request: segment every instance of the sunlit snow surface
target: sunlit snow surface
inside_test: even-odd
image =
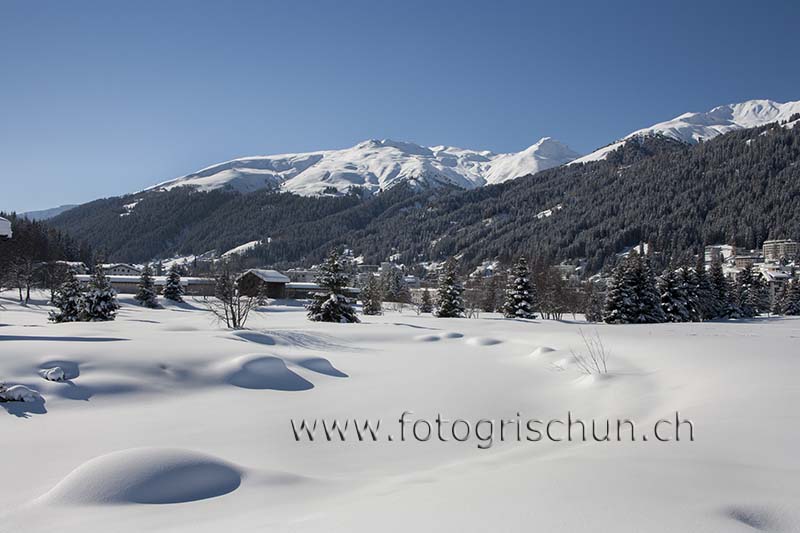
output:
[[[194,301],[153,310],[140,308],[124,297],[116,322],[48,325],[43,293],[25,308],[7,291],[0,303],[0,376],[7,386],[21,385],[41,393],[42,401],[0,403],[0,450],[0,531],[165,532],[271,531],[326,532],[423,531],[680,532],[800,531],[800,413],[799,318],[765,318],[741,322],[624,326],[590,325],[582,321],[507,320],[486,313],[478,319],[442,319],[396,311],[348,325],[310,323],[300,305],[274,305],[254,313],[246,331],[233,332],[223,329]],[[475,442],[348,442],[295,443],[289,419],[332,417],[382,418],[385,433],[398,437],[398,419],[403,411],[414,411],[410,418],[516,419],[566,417],[567,411],[582,419],[630,418],[643,428],[677,411],[694,424],[695,442],[504,442],[480,451]],[[584,377],[574,359],[584,349],[579,333],[600,334],[610,354],[608,378]],[[42,370],[62,368],[64,382],[44,380]]]

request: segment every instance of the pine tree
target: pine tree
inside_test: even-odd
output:
[[[754,284],[753,268],[749,265],[740,271],[736,278],[736,302],[739,311],[739,315],[744,318],[751,318],[756,316],[758,312],[757,302],[758,298]]]
[[[697,306],[701,320],[709,320],[715,318],[718,307],[709,277],[709,274],[705,267],[704,254],[702,251],[698,256],[694,271],[696,282],[696,288]]]
[[[655,323],[664,322],[666,318],[662,309],[660,295],[656,283],[656,279],[651,267],[649,257],[632,254],[637,275],[636,276],[637,281],[636,288],[639,306],[635,322],[640,323]]]
[[[381,277],[382,299],[389,302],[408,303],[411,299],[409,290],[403,272],[398,267],[391,265],[386,271],[382,272]]]
[[[770,310],[773,315],[779,316],[785,314],[785,310],[787,306],[788,302],[788,287],[789,283],[783,283],[780,288],[775,291],[773,300],[772,305]]]
[[[433,313],[433,307],[431,299],[430,291],[426,288],[422,291],[422,299],[421,304],[419,308],[420,313]]]
[[[520,257],[517,262],[511,270],[509,274],[505,301],[503,305],[503,313],[506,318],[518,318],[533,319],[537,317],[534,312],[535,298],[535,291],[530,279],[531,277],[527,262],[524,257]]]
[[[352,306],[343,293],[349,280],[337,252],[333,249],[323,264],[315,280],[322,290],[314,294],[313,299],[307,306],[308,319],[313,321],[347,323],[360,322]]]
[[[52,305],[58,309],[49,313],[49,320],[59,323],[62,322],[73,322],[82,320],[84,305],[84,297],[81,291],[81,287],[75,276],[75,272],[70,268],[67,273],[64,281],[54,292],[51,301]]]
[[[707,311],[709,319],[716,319],[729,318],[738,315],[736,308],[732,300],[729,282],[724,273],[720,257],[715,257],[712,261],[708,276],[710,288],[708,301],[705,307]]]
[[[667,269],[658,280],[658,288],[660,295],[660,303],[667,322],[686,322],[690,320],[690,315],[687,304],[688,300],[687,293],[680,278],[673,269]]]
[[[378,279],[370,273],[366,284],[362,289],[361,293],[362,307],[362,311],[364,315],[378,315],[382,314],[382,293]]]
[[[181,276],[175,263],[173,263],[168,272],[164,289],[163,296],[167,299],[176,302],[183,302],[184,289],[181,283]]]
[[[696,272],[691,268],[684,266],[678,272],[678,279],[686,297],[686,307],[688,314],[688,320],[694,322],[703,321],[703,314],[700,303],[700,286]]]
[[[585,311],[585,319],[590,322],[601,322],[603,319],[603,315],[605,296],[595,285],[595,283],[590,280],[585,283],[584,293]]]
[[[139,304],[149,308],[158,308],[157,295],[152,275],[152,268],[146,264],[141,273],[138,286],[138,290],[134,298]]]
[[[603,321],[612,324],[627,324],[633,322],[633,316],[638,305],[630,261],[627,257],[617,265],[613,272],[612,277],[608,285],[608,289],[603,312]]]
[[[449,260],[445,265],[442,273],[439,279],[438,294],[438,303],[436,317],[451,318],[463,317],[465,309],[463,298],[463,287],[458,280],[456,274],[455,260]]]
[[[119,307],[117,300],[117,295],[111,284],[109,279],[105,274],[101,266],[99,264],[95,266],[93,274],[89,282],[89,286],[84,298],[83,315],[82,319],[92,321],[107,321],[114,320],[117,311]]]
[[[794,279],[791,283],[787,293],[786,303],[784,307],[784,314],[788,316],[796,316],[800,315],[800,280]]]

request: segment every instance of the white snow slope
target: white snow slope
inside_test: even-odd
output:
[[[618,141],[572,161],[570,164],[583,163],[605,159],[609,153],[620,147],[628,140],[643,136],[659,134],[686,143],[693,144],[731,131],[756,127],[773,122],[787,120],[795,113],[800,113],[800,101],[780,103],[769,100],[751,100],[745,102],[720,106],[706,112],[692,112],[683,114],[671,120],[638,130]]]
[[[388,140],[368,140],[348,149],[241,158],[211,166],[189,175],[156,185],[150,189],[169,189],[180,186],[194,186],[201,190],[211,190],[225,187],[242,192],[249,192],[268,187],[278,187],[285,191],[303,195],[318,195],[331,187],[342,193],[354,186],[362,187],[372,193],[390,188],[398,183],[405,182],[418,189],[449,185],[467,189],[505,181],[561,165],[573,160],[579,155],[558,141],[546,137],[519,153],[502,154],[443,146],[425,147],[413,143]]]
[[[8,386],[26,386],[43,394],[41,401],[0,403],[0,532],[158,533],[203,532],[502,532],[732,533],[754,531],[800,531],[800,391],[799,318],[759,319],[737,322],[613,326],[549,320],[515,321],[489,314],[479,319],[444,319],[391,312],[353,324],[310,323],[301,305],[274,305],[253,313],[246,331],[225,331],[195,302],[146,310],[125,299],[116,322],[48,324],[44,293],[28,306],[20,306],[9,291],[0,301],[0,376]],[[506,442],[499,442],[500,420],[566,418],[568,410],[582,421],[632,419],[640,438],[631,443],[627,429],[619,442],[517,441],[515,424],[506,427]],[[351,428],[349,441],[294,441],[290,420],[325,418],[382,420],[379,440],[358,442]],[[408,420],[463,419],[473,422],[472,437],[464,443],[454,440],[448,426],[425,443],[399,437],[399,417],[406,410]],[[579,332],[600,334],[610,355],[606,379],[580,377],[573,354],[586,352]],[[694,425],[692,442],[683,426],[681,442],[656,442],[651,429],[660,418],[673,419],[675,411]],[[474,428],[479,419],[495,420],[494,443],[487,449],[478,449]],[[64,382],[45,381],[37,371],[57,366],[65,371]],[[566,428],[555,425],[553,437],[564,438]]]

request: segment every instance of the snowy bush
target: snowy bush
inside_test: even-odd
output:
[[[56,382],[60,382],[65,380],[66,376],[64,370],[60,367],[56,366],[51,368],[45,369],[40,370],[40,375],[46,380]]]
[[[456,277],[456,270],[454,260],[450,260],[444,265],[444,270],[439,280],[438,295],[438,302],[436,316],[444,318],[463,317],[465,310],[463,298],[463,287]]]
[[[505,301],[503,305],[503,313],[506,318],[516,318],[533,319],[537,317],[534,312],[535,300],[535,292],[534,287],[530,280],[531,275],[526,261],[524,257],[520,257],[509,273]]]
[[[141,272],[137,293],[133,298],[142,305],[149,308],[157,308],[158,306],[156,288],[152,276],[152,268],[147,264]]]
[[[0,384],[0,401],[5,402],[34,402],[43,400],[42,396],[36,391],[22,385],[16,385],[8,387]]]

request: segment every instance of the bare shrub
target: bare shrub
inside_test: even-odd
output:
[[[588,375],[599,374],[607,374],[609,370],[607,366],[609,355],[597,330],[596,329],[593,336],[587,336],[582,329],[578,329],[585,348],[585,352],[577,352],[570,350],[574,360],[580,371]]]

